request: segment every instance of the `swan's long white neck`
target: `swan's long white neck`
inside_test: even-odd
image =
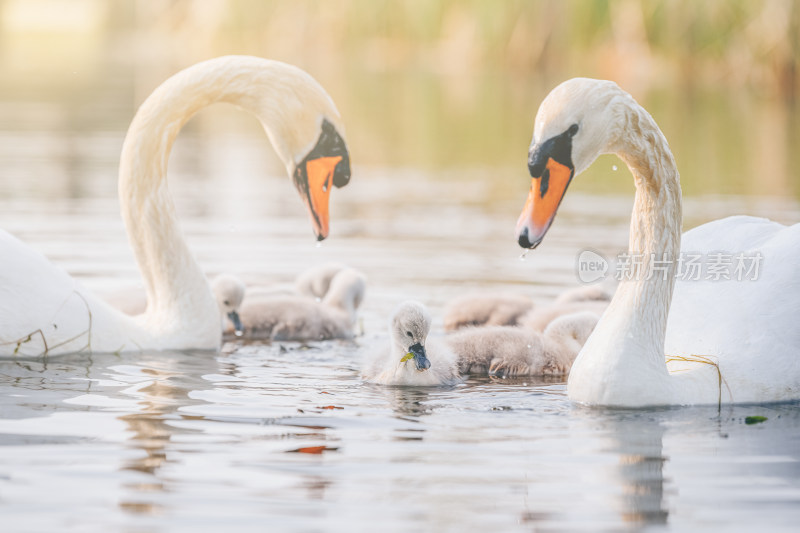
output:
[[[616,134],[607,151],[615,153],[627,164],[634,177],[636,192],[630,231],[629,252],[633,268],[619,286],[612,301],[572,367],[569,379],[569,395],[572,400],[586,403],[617,406],[671,403],[672,385],[664,360],[664,344],[668,314],[673,291],[676,263],[680,249],[681,225],[681,192],[678,172],[666,139],[650,115],[629,96],[616,101],[618,121],[612,127]]]
[[[299,77],[312,78],[298,69],[279,63],[255,58],[231,57],[203,62],[183,71],[166,81],[142,104],[129,129],[122,150],[119,181],[119,194],[123,219],[146,286],[148,305],[144,318],[147,330],[179,343],[183,334],[197,338],[197,345],[219,344],[220,330],[206,325],[219,323],[219,310],[203,273],[184,240],[176,220],[174,206],[166,182],[167,164],[173,143],[183,125],[202,108],[217,102],[228,102],[255,114],[262,123],[279,156],[291,170],[293,148],[301,148],[299,139],[316,140],[311,128],[319,124],[313,120],[290,121],[289,118],[304,117],[312,112],[303,108],[309,103],[306,92],[287,82]]]

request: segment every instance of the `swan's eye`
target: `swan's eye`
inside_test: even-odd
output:
[[[407,331],[406,334],[409,337],[413,337],[412,333],[409,331]]]
[[[568,130],[568,134],[571,138],[572,137],[576,135],[579,129],[579,128],[578,124],[572,124]]]

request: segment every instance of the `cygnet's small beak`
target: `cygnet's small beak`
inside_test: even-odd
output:
[[[244,329],[241,320],[237,311],[233,310],[228,313],[227,314],[228,319],[233,323],[234,327],[234,331],[236,336],[242,336]]]
[[[413,354],[413,358],[418,371],[424,371],[430,368],[431,364],[426,355],[425,347],[419,343],[417,343],[409,347],[409,351]]]

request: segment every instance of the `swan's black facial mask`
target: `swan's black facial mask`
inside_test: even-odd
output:
[[[529,153],[528,168],[532,177],[531,186],[526,203],[517,223],[518,242],[522,248],[534,248],[540,244],[554,219],[558,208],[570,182],[574,176],[574,166],[571,158],[572,148],[572,139],[578,131],[578,124],[573,124],[567,131],[533,147]]]
[[[329,198],[331,186],[341,188],[349,182],[351,173],[349,155],[344,140],[329,121],[323,119],[321,127],[321,133],[316,145],[297,166],[294,173],[294,183],[309,211],[315,234],[318,240],[322,240],[327,237],[329,229]]]

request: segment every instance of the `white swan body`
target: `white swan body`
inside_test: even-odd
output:
[[[553,90],[543,102],[537,115],[528,165],[533,179],[529,199],[517,225],[520,245],[534,248],[543,238],[572,177],[587,168],[600,153],[615,153],[626,163],[633,174],[637,190],[631,223],[629,253],[642,259],[620,283],[609,306],[572,367],[568,385],[569,398],[583,404],[634,407],[662,405],[774,402],[800,398],[800,328],[796,327],[800,304],[800,282],[795,271],[800,261],[800,224],[788,227],[762,219],[736,216],[707,224],[686,233],[681,247],[681,197],[678,171],[664,136],[648,113],[613,82],[573,78]],[[674,281],[680,252],[705,254],[708,261],[716,251],[735,257],[738,253],[761,256],[758,281]],[[692,361],[674,361],[681,355]]]
[[[370,347],[363,364],[362,377],[365,381],[385,385],[434,386],[454,385],[461,380],[456,355],[443,343],[429,340],[428,336],[432,322],[431,317],[424,305],[414,301],[405,301],[397,307],[390,321],[389,328],[391,344]]]
[[[295,341],[341,339],[351,339],[354,335],[354,327],[357,321],[357,311],[362,302],[366,288],[366,278],[363,273],[351,268],[344,268],[333,277],[322,301],[306,296],[246,295],[239,311],[243,328],[243,339],[264,339],[284,341]]]
[[[106,304],[41,255],[5,232],[0,232],[0,347],[0,355],[39,355],[79,351],[110,352],[149,349],[218,349],[221,339],[220,312],[204,275],[186,245],[176,221],[173,203],[166,186],[166,167],[171,146],[182,126],[199,110],[215,102],[229,102],[257,115],[310,211],[317,238],[324,238],[328,231],[328,196],[332,185],[343,186],[349,179],[349,162],[338,112],[329,96],[315,80],[298,68],[278,62],[243,56],[231,56],[210,60],[181,71],[158,87],[137,112],[126,137],[120,163],[119,194],[123,219],[145,283],[148,305],[145,314],[132,318]]]

